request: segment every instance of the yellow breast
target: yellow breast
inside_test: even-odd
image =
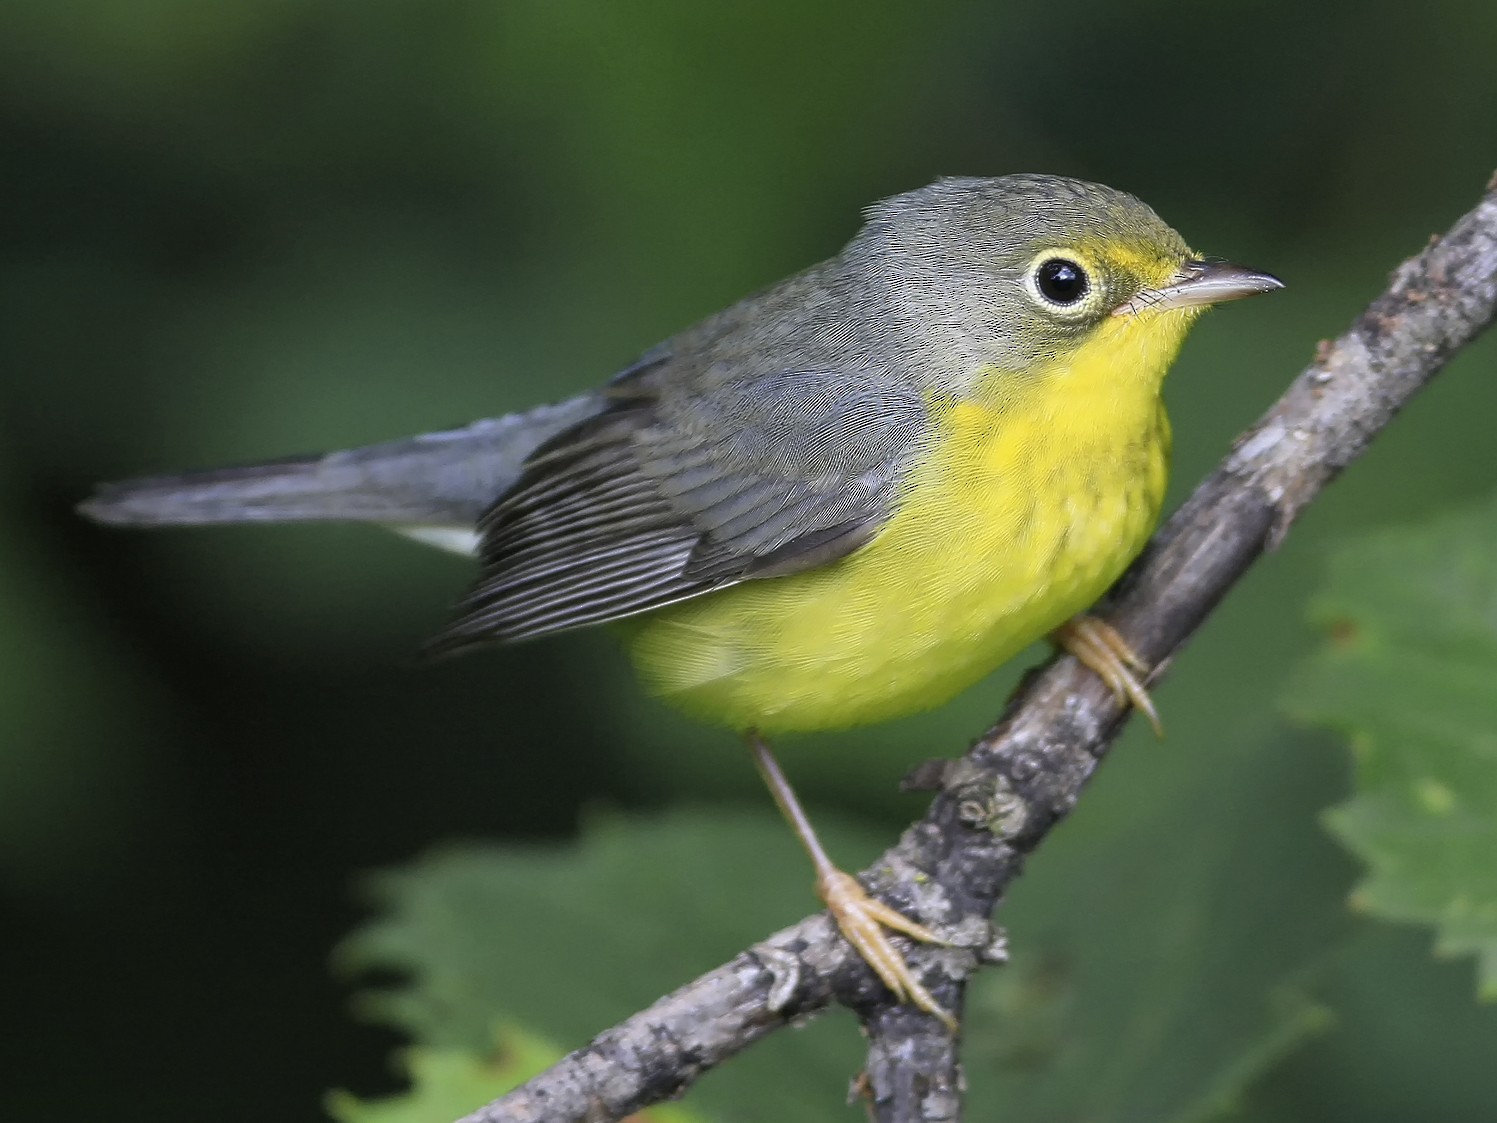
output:
[[[1022,375],[989,371],[978,393],[958,403],[933,402],[933,435],[904,484],[893,516],[873,542],[839,562],[799,574],[747,582],[643,617],[632,634],[631,651],[645,684],[672,703],[713,722],[770,732],[845,727],[908,714],[943,702],[1096,600],[1138,553],[1157,520],[1166,484],[1170,429],[1157,393],[1159,379],[1183,337],[1141,339],[1137,324],[1120,319],[1061,367]]]

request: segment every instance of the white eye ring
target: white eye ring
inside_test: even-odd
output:
[[[1068,320],[1083,319],[1094,314],[1102,299],[1099,272],[1086,257],[1071,249],[1051,248],[1036,254],[1025,271],[1023,285],[1033,301],[1049,314]]]

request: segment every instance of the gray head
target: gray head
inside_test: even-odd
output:
[[[1181,330],[1205,304],[1279,287],[1270,277],[1197,260],[1182,237],[1135,196],[1102,185],[1056,176],[1024,174],[993,178],[944,178],[929,186],[878,202],[868,209],[866,226],[847,248],[843,261],[859,272],[874,270],[894,289],[898,304],[912,311],[924,334],[933,331],[969,347],[983,362],[1023,371],[1071,353],[1113,316],[1177,313]]]

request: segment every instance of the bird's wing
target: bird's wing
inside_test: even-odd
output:
[[[435,650],[450,650],[481,642],[523,639],[628,616],[750,579],[783,575],[832,562],[869,541],[888,517],[899,479],[926,426],[926,409],[918,389],[896,375],[872,369],[786,371],[767,375],[719,377],[687,389],[666,378],[624,378],[611,385],[612,407],[538,448],[516,485],[486,513],[479,525],[483,573],[461,605],[458,620],[434,641]]]

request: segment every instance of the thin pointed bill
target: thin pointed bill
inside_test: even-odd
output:
[[[1115,310],[1112,315],[1129,315],[1144,311],[1165,311],[1208,306],[1283,289],[1284,283],[1273,275],[1225,262],[1197,260],[1189,260],[1169,283],[1159,288],[1142,290]]]

